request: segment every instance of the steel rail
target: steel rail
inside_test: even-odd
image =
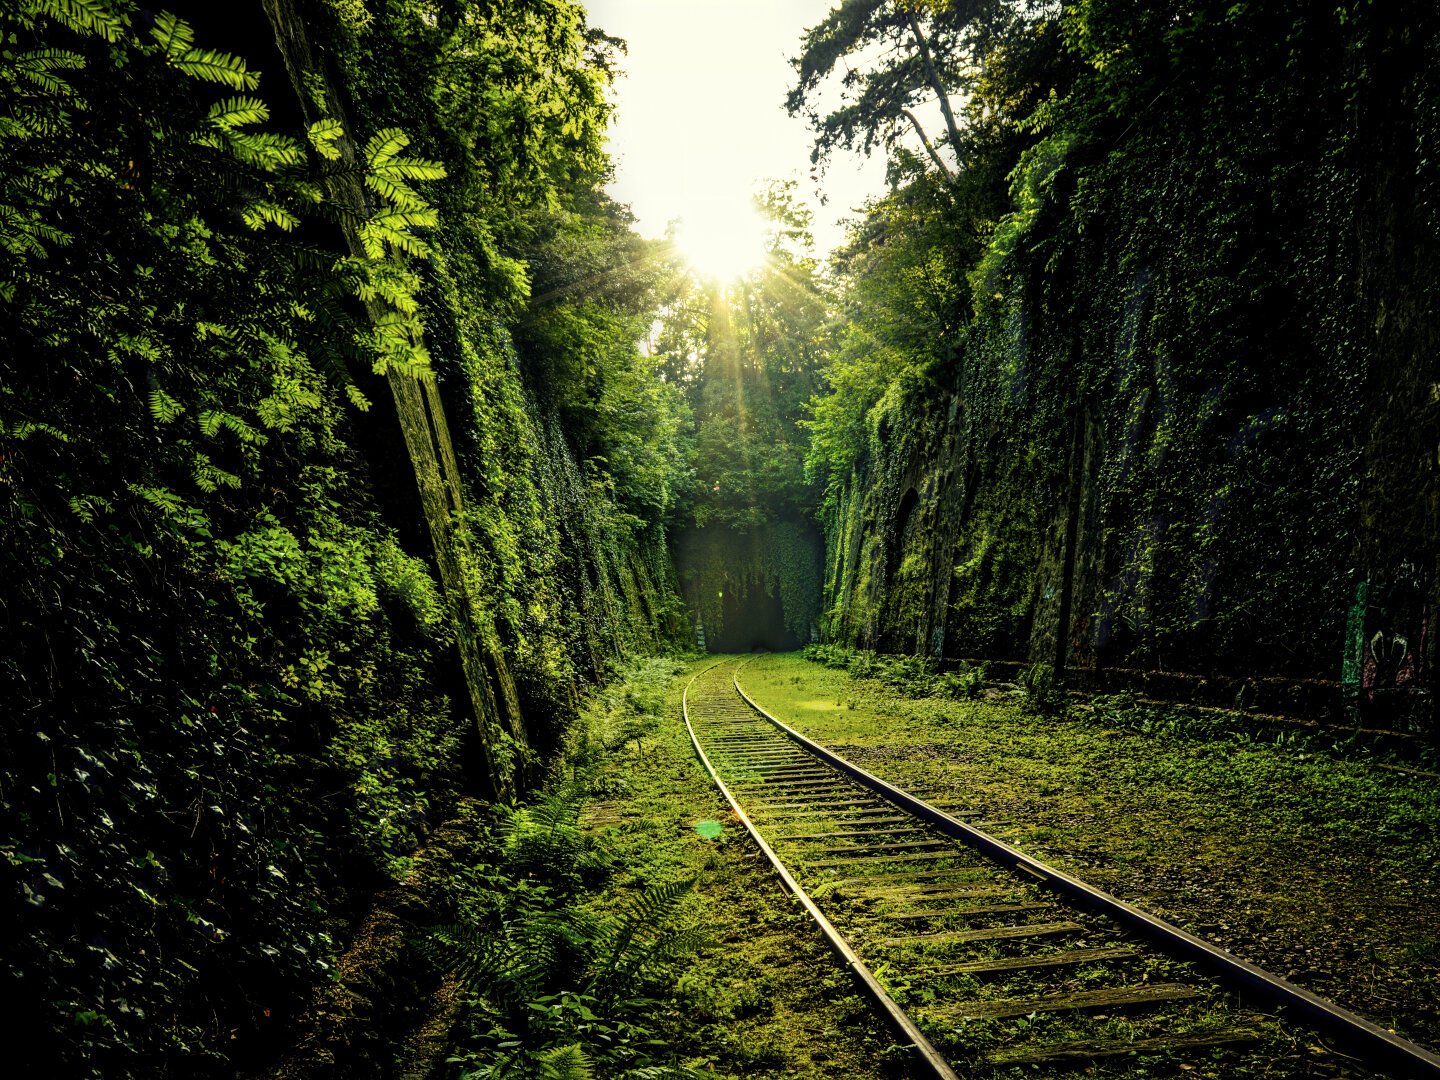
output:
[[[682,695],[682,715],[693,747],[702,765],[746,830],[777,873],[784,887],[796,897],[818,926],[830,947],[841,959],[864,990],[880,1008],[894,1029],[909,1041],[913,1050],[932,1075],[942,1080],[962,1080],[959,1075],[879,982],[868,967],[800,885],[767,842],[720,776],[702,747],[690,718],[689,691],[698,679],[727,661],[720,661],[696,673],[687,684]]]
[[[886,800],[933,825],[941,833],[977,849],[991,859],[1024,874],[1064,895],[1078,906],[1110,916],[1177,958],[1196,963],[1223,981],[1252,992],[1262,1000],[1286,1010],[1371,1062],[1396,1071],[1400,1077],[1440,1080],[1440,1056],[1332,1002],[1267,971],[1079,879],[1053,867],[961,821],[841,757],[795,730],[760,706],[741,686],[738,667],[733,680],[737,693],[754,710],[802,748]]]

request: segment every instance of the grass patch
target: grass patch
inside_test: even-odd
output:
[[[783,891],[695,760],[679,718],[680,693],[690,675],[710,661],[647,660],[636,664],[596,699],[573,734],[542,799],[502,820],[493,831],[492,864],[472,870],[458,924],[428,930],[416,943],[442,967],[458,976],[467,1000],[450,1075],[461,1078],[598,1076],[635,1080],[689,1076],[879,1080],[896,1075],[897,1051],[846,975],[837,969],[807,915]]]
[[[893,683],[791,655],[759,657],[740,672],[746,690],[775,715],[891,782],[947,808],[966,811],[982,827],[1045,859],[1422,1042],[1440,1042],[1440,1025],[1427,989],[1440,981],[1440,889],[1440,791],[1432,781],[1390,772],[1323,747],[1255,736],[1169,710],[1148,720],[1113,702],[1063,718],[1041,715],[1017,695],[987,690],[980,700],[907,693]]]

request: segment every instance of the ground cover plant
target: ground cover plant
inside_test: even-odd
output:
[[[415,945],[442,971],[451,973],[465,1002],[459,1021],[459,1044],[449,1055],[450,1075],[465,1078],[598,1076],[647,1080],[675,1077],[874,1078],[899,1075],[903,1062],[843,971],[836,968],[808,917],[786,894],[732,818],[693,755],[679,717],[679,693],[692,673],[710,662],[654,659],[635,662],[587,708],[553,770],[550,789],[522,810],[501,814],[488,842],[488,857],[460,876],[457,921],[419,930]]]
[[[1440,973],[1440,905],[1436,901],[1440,796],[1430,779],[1391,772],[1320,746],[1158,723],[1149,730],[1113,723],[1105,707],[1055,718],[1028,707],[1019,693],[990,690],[973,702],[913,696],[791,654],[760,657],[740,672],[745,689],[777,716],[880,776],[971,820],[987,831],[1410,1037],[1434,1043],[1440,1027],[1428,989]]]

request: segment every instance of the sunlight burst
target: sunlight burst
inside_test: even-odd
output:
[[[766,223],[748,202],[741,205],[712,204],[702,212],[689,214],[678,223],[675,239],[680,251],[695,270],[705,277],[730,282],[762,264],[766,256],[767,228]]]

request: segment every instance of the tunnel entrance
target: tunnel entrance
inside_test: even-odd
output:
[[[797,636],[786,628],[780,598],[758,585],[743,592],[736,590],[727,591],[722,598],[722,621],[712,634],[707,627],[707,646],[713,652],[791,651],[803,644]]]

